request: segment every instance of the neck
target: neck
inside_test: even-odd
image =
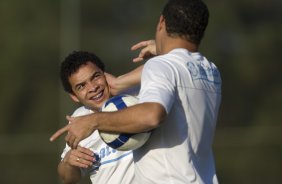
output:
[[[163,40],[162,47],[161,54],[165,54],[169,52],[174,49],[178,48],[182,48],[188,50],[190,52],[198,52],[198,45],[190,42],[186,40],[181,38],[177,38],[167,37],[167,39]]]

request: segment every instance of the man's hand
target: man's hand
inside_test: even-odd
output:
[[[122,91],[124,87],[121,85],[119,85],[118,78],[111,74],[105,72],[104,74],[106,78],[109,88],[110,86],[110,91],[111,95],[115,96],[116,95],[117,95]]]
[[[93,114],[84,116],[77,117],[73,117],[67,116],[66,119],[70,121],[70,123],[64,127],[60,129],[55,133],[51,136],[50,141],[52,142],[55,140],[60,136],[66,132],[68,132],[68,133],[65,138],[65,139],[67,143],[71,148],[76,149],[77,147],[79,142],[90,135],[95,129],[94,122],[92,122],[91,118]]]
[[[94,161],[96,161],[94,157],[94,153],[89,149],[82,147],[78,146],[77,149],[72,149],[68,152],[67,153],[64,158],[62,162],[71,165],[69,166],[73,166],[83,168],[87,168],[92,166]]]
[[[156,45],[155,40],[146,40],[148,41],[143,41],[136,44],[131,47],[131,50],[136,50],[142,48],[143,48],[140,52],[138,56],[139,57],[134,58],[133,61],[134,62],[139,62],[145,60],[143,59],[148,59],[152,57],[157,55],[156,49]]]

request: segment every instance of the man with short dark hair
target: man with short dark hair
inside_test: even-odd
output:
[[[103,142],[98,133],[98,131],[94,131],[92,134],[81,141],[76,149],[72,149],[67,144],[61,156],[62,159],[58,166],[58,174],[65,184],[71,184],[76,183],[80,180],[82,176],[89,175],[90,179],[93,183],[118,184],[122,183],[127,184],[131,184],[134,174],[132,151],[119,151],[109,147],[108,145]],[[75,110],[72,116],[74,117],[81,116],[98,112],[106,100],[108,100],[111,96],[109,87],[106,80],[104,63],[95,54],[84,51],[74,51],[66,57],[61,64],[60,73],[61,81],[65,90],[70,96],[73,101],[84,105]],[[71,135],[69,135],[68,139],[72,139]]]

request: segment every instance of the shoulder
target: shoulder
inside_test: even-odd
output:
[[[150,59],[145,63],[145,67],[148,66],[166,66],[172,66],[175,61],[179,60],[182,56],[184,54],[187,52],[185,49],[174,49],[167,53],[162,55],[156,56]]]
[[[159,55],[161,56],[156,56],[148,60],[144,65],[143,71],[149,70],[156,71],[154,72],[159,71],[169,66],[169,62],[171,60],[167,58],[169,57],[166,57],[166,55]]]
[[[168,54],[156,56],[156,57],[150,59],[145,63],[142,74],[151,74],[154,76],[158,75],[162,76],[165,75],[172,74],[174,70],[174,60],[170,53],[168,53]]]

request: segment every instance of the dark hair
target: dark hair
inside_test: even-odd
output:
[[[60,72],[60,76],[63,87],[65,91],[69,93],[73,93],[71,85],[69,81],[69,77],[74,73],[83,65],[87,64],[87,62],[90,62],[94,64],[104,72],[105,68],[104,64],[100,59],[99,57],[92,53],[84,51],[75,51],[73,52],[67,56],[61,64]]]
[[[196,44],[199,44],[204,35],[205,30],[208,24],[209,12],[207,7],[202,0],[169,0],[165,6],[162,13],[164,17],[166,25],[166,30],[169,36],[177,36],[184,37],[186,40]]]

